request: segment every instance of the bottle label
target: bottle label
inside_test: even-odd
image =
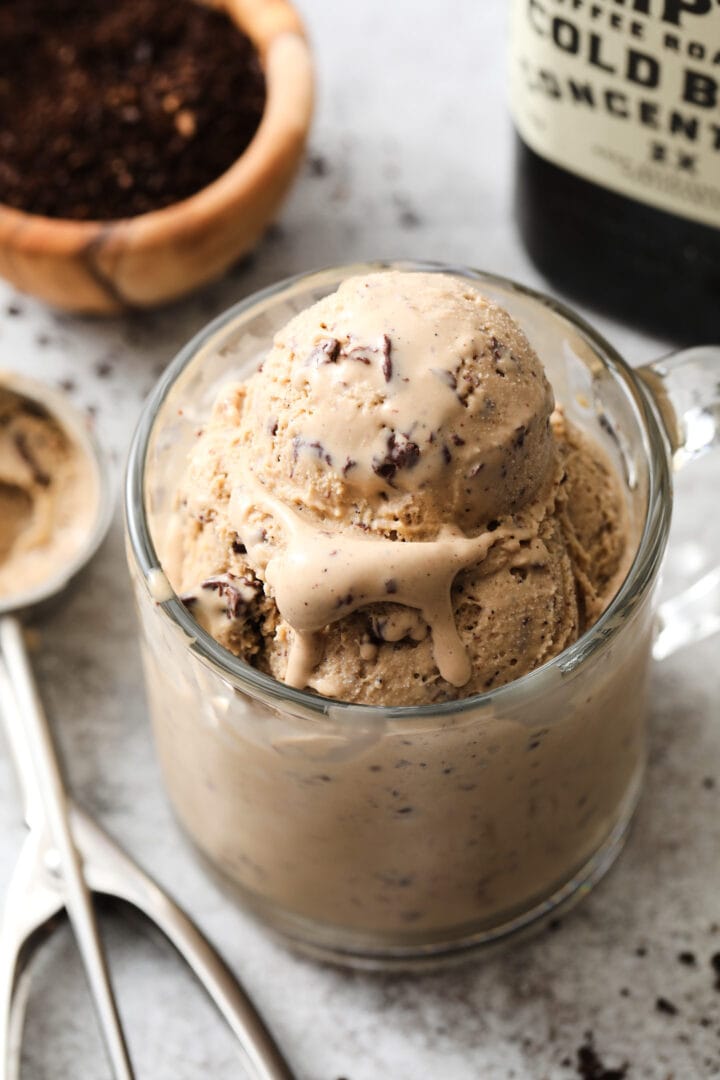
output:
[[[626,196],[698,222],[720,228],[720,5],[717,0],[513,0],[511,50],[511,111],[520,136],[537,154],[566,170]]]

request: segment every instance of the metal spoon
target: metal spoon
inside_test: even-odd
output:
[[[254,1007],[220,958],[187,917],[69,797],[65,789],[47,718],[31,671],[20,621],[64,588],[94,554],[106,532],[111,514],[109,487],[101,455],[80,418],[61,397],[40,384],[13,377],[11,390],[47,411],[95,465],[99,506],[85,542],[66,567],[52,567],[45,582],[0,602],[0,707],[25,800],[25,819],[31,831],[10,884],[0,938],[0,1078],[11,1075],[11,1011],[24,946],[61,909],[66,908],[80,950],[110,1064],[116,1080],[131,1080],[134,1076],[94,913],[92,890],[114,895],[134,904],[159,926],[189,964],[238,1038],[258,1080],[292,1080],[292,1074]]]

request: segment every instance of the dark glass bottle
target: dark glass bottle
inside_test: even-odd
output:
[[[516,212],[522,238],[533,261],[554,286],[573,298],[684,343],[720,341],[720,13],[702,0],[628,0],[625,10],[610,0],[593,6],[602,14],[590,21],[591,4],[568,16],[572,8],[555,0],[514,0],[513,47],[513,111],[517,127]]]
[[[679,343],[694,344],[720,341],[720,231],[625,197],[549,163],[517,137],[515,212],[523,241],[535,265],[552,283],[572,297],[638,325],[676,339]]]

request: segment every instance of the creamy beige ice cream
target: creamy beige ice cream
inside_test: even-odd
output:
[[[97,468],[87,451],[42,403],[22,392],[22,380],[0,374],[0,599],[4,600],[32,591],[65,569],[86,545],[97,518],[99,498]]]
[[[605,454],[563,418],[537,355],[514,320],[462,279],[438,274],[388,272],[348,280],[334,293],[297,316],[280,331],[256,375],[223,388],[190,456],[172,517],[159,544],[163,565],[173,586],[207,630],[224,646],[285,683],[347,701],[388,705],[417,705],[463,697],[502,685],[536,668],[577,639],[605,608],[625,573],[631,553],[621,486]]]

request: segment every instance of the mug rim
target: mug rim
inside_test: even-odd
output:
[[[486,282],[536,302],[569,323],[582,335],[604,367],[620,382],[635,407],[644,439],[649,475],[647,508],[636,552],[622,584],[601,616],[573,643],[535,669],[499,687],[450,701],[413,706],[382,706],[342,701],[289,686],[252,666],[219,644],[193,617],[168,583],[169,596],[155,599],[157,612],[183,632],[190,650],[221,677],[231,680],[252,696],[273,705],[294,706],[318,716],[362,716],[392,720],[423,720],[473,711],[540,691],[555,675],[566,676],[588,658],[606,648],[624,624],[626,616],[642,600],[659,569],[669,533],[671,500],[670,459],[666,435],[642,382],[614,347],[589,323],[561,301],[511,279],[460,264],[426,260],[381,260],[333,266],[291,275],[236,302],[205,325],[177,352],[145,401],[130,445],[125,482],[125,522],[130,550],[146,583],[163,569],[150,533],[144,496],[147,456],[156,418],[172,388],[201,349],[242,315],[293,293],[302,282],[310,289],[314,283],[337,287],[345,277],[390,270],[452,274],[480,284]]]

